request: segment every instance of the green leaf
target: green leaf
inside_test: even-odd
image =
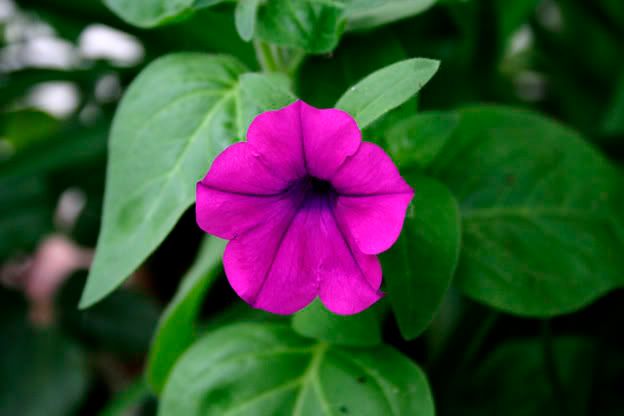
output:
[[[386,144],[385,148],[389,153],[399,168],[417,166],[424,169],[431,163],[442,149],[451,136],[459,121],[459,117],[456,113],[442,112],[426,112],[412,116],[397,123],[387,130],[384,136]]]
[[[319,300],[316,300],[307,307],[293,316],[292,324],[295,331],[304,336],[340,345],[355,346],[372,346],[381,343],[381,322],[385,309],[382,300],[366,310],[358,314],[347,316],[336,315],[326,309]]]
[[[410,174],[406,178],[415,191],[415,196],[409,208],[401,235],[395,246],[381,256],[388,296],[398,322],[403,338],[412,339],[420,335],[432,320],[439,307],[450,285],[458,260],[460,248],[460,217],[458,205],[451,193],[444,185],[430,178]]]
[[[623,184],[621,175],[599,154],[572,131],[535,114],[512,109],[492,107],[475,107],[462,111],[459,126],[432,167],[432,171],[450,187],[460,204],[463,220],[463,242],[457,282],[464,293],[476,300],[513,314],[542,317],[557,315],[577,310],[608,291],[624,283],[624,241],[621,192]]]
[[[311,53],[324,53],[329,52],[335,48],[344,28],[343,6],[339,1],[325,0],[271,0],[262,5],[258,11],[257,34],[259,38],[268,42],[293,48],[299,48]]]
[[[226,242],[210,236],[206,236],[201,246],[195,262],[184,277],[175,296],[163,314],[153,339],[147,363],[146,376],[150,385],[156,392],[160,392],[175,361],[193,341],[195,337],[195,322],[205,294],[218,276],[221,269],[221,258]]]
[[[624,134],[624,70],[618,78],[618,80],[614,86],[611,99],[602,123],[602,129],[605,134],[612,135],[620,135]]]
[[[12,147],[15,151],[19,151],[43,140],[56,133],[62,125],[59,120],[44,112],[28,109],[8,112],[2,115],[3,123],[3,139],[10,143]],[[0,150],[0,162],[3,161],[2,153]]]
[[[55,202],[44,179],[37,176],[0,178],[0,263],[4,263],[10,257],[34,250],[40,239],[46,234],[54,230],[52,214]]]
[[[197,0],[134,0],[130,1],[124,0],[104,0],[105,5],[125,21],[133,25],[145,28],[157,26],[181,19],[188,16],[192,13],[192,9],[193,3]]]
[[[529,19],[536,10],[539,0],[517,0],[513,2],[509,2],[504,0],[495,0],[493,4],[494,12],[497,18],[498,40],[502,43],[501,47],[507,46],[513,33],[524,24],[529,24]]]
[[[281,108],[296,100],[296,96],[290,91],[290,80],[286,75],[278,73],[263,74],[255,73],[245,73],[240,78],[240,100],[244,105],[239,109],[241,120],[239,127],[239,137],[244,138],[248,127],[256,116],[262,112],[272,109]]]
[[[348,30],[355,30],[368,29],[419,14],[428,9],[436,3],[436,0],[347,0],[347,6],[345,12],[348,22]]]
[[[355,85],[348,89],[338,101],[336,107],[348,112],[355,118],[361,130],[384,114],[402,104],[414,95],[433,77],[439,66],[439,62],[434,60],[419,58],[415,58],[395,63],[371,74]]]
[[[497,416],[501,414],[512,416],[554,415],[559,414],[586,416],[589,394],[592,387],[593,345],[589,340],[581,338],[562,337],[552,340],[552,362],[548,362],[545,345],[541,339],[527,339],[508,342],[502,345],[492,353],[463,386],[460,399],[447,402],[451,407],[449,414],[460,414],[468,416]],[[483,392],[487,392],[489,399],[483,401]]]
[[[102,228],[99,236],[95,257],[81,302],[81,307],[86,307],[98,301],[128,277],[168,234],[184,211],[192,204],[195,198],[195,184],[207,171],[213,158],[248,127],[244,125],[254,112],[278,108],[291,101],[291,95],[286,94],[277,100],[280,85],[270,96],[261,95],[267,89],[257,88],[258,82],[238,82],[245,68],[233,58],[191,53],[181,53],[160,58],[147,67],[130,86],[118,109],[111,132]],[[255,99],[249,103],[247,96]]]
[[[239,0],[239,1],[235,9],[235,22],[237,30],[242,39],[246,41],[252,40],[254,34],[256,21],[257,11],[262,0]]]
[[[399,40],[394,34],[386,31],[380,31],[373,33],[346,37],[331,55],[311,56],[304,61],[297,76],[297,92],[301,99],[317,107],[333,107],[345,90],[371,73],[408,57]]]
[[[3,386],[0,390],[0,414],[5,415],[36,416],[40,415],[53,416],[63,416],[77,414],[78,407],[85,395],[88,385],[86,358],[77,346],[53,330],[36,330],[30,327],[23,321],[24,316],[19,316],[14,319],[3,319],[0,326],[3,340],[0,344],[0,377]]]
[[[424,374],[415,364],[391,348],[384,346],[373,349],[347,349],[309,341],[293,333],[288,326],[265,324],[236,324],[218,330],[205,336],[190,348],[177,363],[165,388],[159,411],[159,416],[180,415],[195,416],[239,414],[276,415],[409,415],[432,416],[434,412],[431,394]]]

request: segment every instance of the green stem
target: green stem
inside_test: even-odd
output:
[[[258,61],[261,67],[264,72],[281,72],[287,75],[292,79],[305,56],[304,50],[284,48],[274,45],[269,44],[260,40],[254,40],[254,46]]]
[[[471,365],[482,346],[486,338],[494,326],[499,316],[499,313],[495,311],[491,311],[481,324],[473,337],[467,347],[460,363],[457,368],[456,374],[461,374]]]
[[[567,408],[567,404],[565,398],[565,393],[561,381],[555,360],[555,354],[552,339],[552,332],[549,320],[543,320],[541,326],[542,331],[543,349],[544,361],[546,373],[552,388],[554,399],[558,403],[559,409],[562,415],[570,414]]]
[[[257,58],[263,72],[279,72],[280,68],[278,63],[276,60],[271,47],[269,44],[260,40],[254,40],[254,46],[256,53]]]

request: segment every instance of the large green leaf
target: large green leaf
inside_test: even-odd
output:
[[[430,178],[418,175],[408,175],[406,178],[415,191],[415,196],[409,208],[401,235],[395,246],[381,256],[389,299],[395,313],[402,335],[407,339],[412,339],[418,336],[430,323],[439,307],[449,286],[456,267],[460,248],[460,217],[458,205],[451,193],[444,185]]]
[[[592,384],[593,348],[592,343],[587,339],[567,337],[554,338],[551,346],[545,345],[541,339],[525,339],[506,343],[497,348],[470,377],[470,382],[463,385],[460,397],[445,404],[450,408],[449,414],[460,414],[468,416],[497,416],[502,414],[512,416],[557,415],[587,415],[588,398]],[[487,392],[489,399],[483,400],[483,392]]]
[[[192,342],[195,336],[195,322],[205,294],[219,274],[221,257],[225,246],[225,241],[206,235],[194,264],[184,277],[175,296],[164,312],[153,340],[149,355],[146,373],[148,382],[155,391],[160,392],[175,361]]]
[[[354,346],[370,346],[379,344],[381,340],[381,331],[382,319],[386,309],[382,300],[361,313],[347,316],[337,315],[327,310],[318,299],[307,307],[293,316],[292,324],[294,329],[301,335],[341,345]]]
[[[345,13],[348,20],[348,28],[352,30],[367,29],[382,25],[418,14],[426,10],[436,3],[437,0],[347,0]]]
[[[451,136],[459,121],[459,117],[456,113],[442,112],[425,112],[410,117],[400,121],[389,128],[384,134],[385,147],[399,168],[410,167],[415,165],[421,168],[426,168],[436,157]]]
[[[311,53],[323,53],[331,51],[337,44],[344,27],[343,6],[339,1],[325,0],[271,0],[263,4],[258,11],[257,34],[263,40],[280,45],[295,48],[300,48]]]
[[[348,89],[338,101],[336,107],[348,112],[355,118],[360,128],[364,128],[381,116],[405,102],[414,95],[433,77],[439,66],[439,62],[434,60],[419,58],[415,58],[395,63],[379,70],[371,74],[355,85]]]
[[[163,240],[181,215],[193,203],[195,196],[195,184],[207,171],[213,158],[247,129],[245,124],[253,113],[281,107],[293,100],[290,93],[279,94],[283,85],[279,83],[270,95],[263,95],[267,88],[258,88],[257,76],[241,76],[245,68],[233,58],[189,53],[181,53],[160,58],[143,71],[129,88],[117,112],[111,133],[102,229],[99,237],[94,261],[81,302],[83,308],[98,301],[122,282]]]
[[[160,416],[177,415],[289,415],[408,415],[431,416],[435,413],[427,381],[419,367],[393,349],[385,346],[373,349],[349,349],[336,347],[323,343],[313,343],[293,333],[288,327],[277,324],[236,324],[218,330],[205,336],[190,348],[177,363],[165,388],[159,411]]]
[[[516,314],[532,316],[550,316],[573,311],[589,303],[606,292],[624,283],[624,249],[622,189],[622,177],[609,163],[572,131],[542,117],[523,111],[493,107],[475,107],[462,111],[459,126],[432,167],[432,171],[450,187],[460,203],[463,220],[463,245],[458,273],[458,285],[470,297],[497,308]]]

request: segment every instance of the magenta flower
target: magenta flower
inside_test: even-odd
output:
[[[355,121],[349,114],[337,109],[318,109],[297,101],[279,110],[266,112],[255,118],[248,130],[247,141],[231,145],[216,158],[204,179],[197,184],[196,216],[199,226],[206,232],[228,240],[223,259],[226,276],[236,293],[253,307],[279,314],[291,314],[305,307],[318,296],[327,309],[337,314],[355,314],[367,308],[383,296],[380,290],[382,271],[377,255],[392,246],[400,234],[407,207],[413,196],[413,191],[404,180],[388,155],[377,145],[361,141],[361,133]]]

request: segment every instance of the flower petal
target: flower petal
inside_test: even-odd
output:
[[[201,229],[208,233],[224,239],[231,240],[248,230],[282,215],[293,210],[293,202],[287,193],[273,196],[239,194],[213,189],[199,182],[196,189],[196,220]]]
[[[229,146],[214,160],[208,172],[201,182],[211,188],[230,192],[257,195],[277,194],[288,188],[289,181],[278,175],[263,163],[262,159],[257,155],[249,144],[240,142]]]
[[[325,180],[331,178],[346,158],[356,152],[361,142],[361,133],[354,119],[346,112],[336,109],[318,109],[299,100],[279,110],[266,112],[256,117],[249,128],[247,136],[248,142],[266,162],[273,169],[282,177],[291,180],[301,178],[307,174]]]
[[[336,214],[339,220],[349,231],[356,245],[365,254],[377,254],[386,250],[392,246],[397,239],[402,228],[407,208],[413,196],[413,190],[401,176],[398,170],[388,155],[378,146],[367,142],[363,142],[357,153],[346,161],[332,179],[332,183],[339,195],[336,202]]]
[[[331,311],[341,314],[350,314],[360,312],[382,297],[378,290],[381,283],[381,269],[377,258],[352,251],[342,234],[326,201],[319,198],[307,200],[295,214],[283,216],[251,230],[230,242],[226,248],[223,261],[228,280],[239,296],[256,308],[279,314],[291,314],[305,307],[319,294],[323,302]]]
[[[361,133],[354,119],[346,112],[336,109],[318,109],[301,102],[300,106],[302,135],[306,161],[306,165],[309,175],[325,180],[329,180],[348,156],[354,155],[361,143]]]
[[[237,294],[248,303],[256,308],[279,314],[291,314],[305,307],[316,297],[318,286],[317,270],[315,256],[319,250],[318,243],[313,234],[318,228],[319,215],[311,210],[302,209],[297,212],[284,213],[281,217],[275,218],[229,242],[224,253],[223,262],[227,278]]]
[[[399,193],[383,195],[350,197],[344,196],[338,196],[336,206],[336,214],[352,235],[355,243],[362,252],[368,254],[378,254],[390,248],[397,240],[402,229],[408,206],[414,193]]]
[[[332,221],[327,221],[327,234],[333,236],[325,245],[326,254],[321,265],[321,277],[319,293],[321,301],[327,309],[336,314],[343,315],[349,315],[358,313],[366,309],[379,300],[383,295],[379,290],[382,278],[382,272],[380,263],[377,257],[372,255],[367,255],[359,251],[348,232],[344,228],[336,219],[335,215],[332,215]]]
[[[248,144],[244,143],[238,143],[228,147],[215,159],[205,178],[196,185],[196,217],[198,225],[206,232],[225,239],[232,239],[249,228],[274,216],[276,212],[280,213],[291,208],[293,202],[289,200],[290,196],[286,189],[289,183],[277,177],[263,165],[259,159],[253,155]]]
[[[381,147],[369,142],[362,142],[356,153],[345,161],[331,179],[331,183],[340,195],[372,195],[406,193],[413,193],[412,189],[402,177],[392,160]]]
[[[279,110],[265,112],[257,116],[249,126],[247,134],[247,142],[254,149],[254,153],[263,159],[265,164],[271,168],[278,176],[290,181],[300,178],[306,175],[301,136],[300,101],[297,101]]]

